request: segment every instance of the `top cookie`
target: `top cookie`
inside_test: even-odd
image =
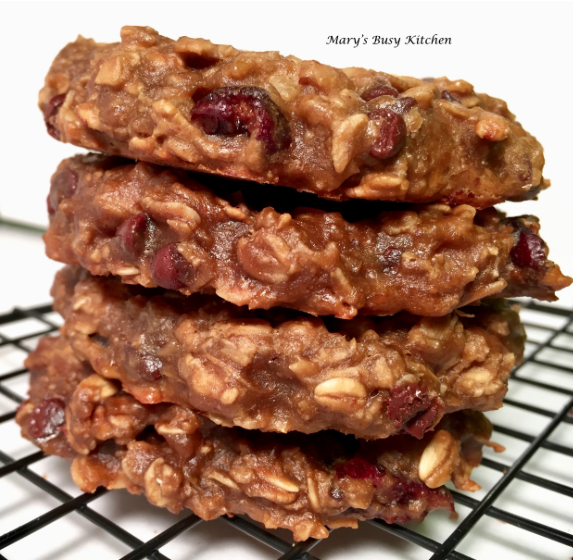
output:
[[[176,41],[163,37],[149,27],[122,27],[120,43],[100,44],[80,36],[57,55],[38,98],[50,135],[78,146],[149,162],[296,188],[334,199],[357,198],[414,202],[440,201],[484,208],[507,199],[518,200],[532,198],[549,183],[542,178],[543,156],[541,145],[519,125],[503,101],[474,92],[472,85],[462,80],[450,81],[445,78],[422,80],[356,68],[342,70],[274,52],[247,52],[201,39],[180,38]]]

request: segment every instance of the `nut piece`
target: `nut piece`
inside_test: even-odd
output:
[[[459,460],[459,452],[457,443],[449,432],[445,430],[439,430],[434,435],[429,444],[422,453],[419,464],[419,478],[430,488],[437,488],[450,480],[451,474]]]
[[[418,107],[421,109],[426,109],[430,106],[432,101],[434,98],[434,92],[432,86],[428,85],[420,85],[408,89],[402,94],[403,98],[406,97],[410,97],[414,98],[417,102]]]
[[[270,76],[269,79],[270,84],[276,88],[283,100],[288,102],[293,100],[297,95],[301,89],[298,83],[298,77],[287,75],[276,74]]]
[[[114,57],[105,60],[101,66],[95,80],[96,84],[100,85],[117,86],[121,85],[127,81],[130,73],[140,62],[140,55],[134,52],[130,54],[126,52]]]
[[[78,387],[77,392],[84,391],[89,391],[89,397],[92,402],[100,402],[112,396],[118,392],[118,389],[116,385],[97,374],[93,374],[82,381]]]
[[[409,184],[408,180],[404,180],[398,175],[393,173],[379,172],[373,172],[366,175],[362,180],[359,186],[346,188],[344,193],[351,198],[362,198],[370,200],[376,200],[385,197],[393,198],[391,197],[402,198],[408,190]]]
[[[336,125],[333,132],[332,147],[331,153],[335,170],[338,173],[343,173],[350,161],[354,158],[364,139],[364,135],[368,125],[368,117],[364,114],[354,114]]]
[[[260,281],[271,284],[276,284],[289,281],[291,262],[290,258],[291,248],[282,237],[260,230],[249,240],[242,238],[237,242],[237,254],[239,262],[246,273]]]
[[[493,114],[488,113],[480,119],[475,128],[475,132],[479,137],[493,142],[505,140],[509,133],[509,128],[507,122],[503,118]]]

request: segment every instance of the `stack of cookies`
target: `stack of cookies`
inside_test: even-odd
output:
[[[72,459],[72,477],[84,491],[123,487],[175,512],[187,507],[206,520],[225,514],[246,514],[270,528],[290,528],[296,540],[327,537],[329,528],[356,527],[358,520],[377,517],[393,523],[423,518],[431,509],[454,509],[447,481],[464,490],[477,490],[470,473],[480,463],[482,445],[490,445],[491,425],[481,412],[501,407],[509,373],[522,357],[525,336],[516,311],[502,298],[526,295],[549,301],[570,282],[548,258],[536,217],[508,218],[491,206],[501,201],[530,199],[550,184],[542,178],[542,146],[518,124],[503,101],[478,93],[464,80],[404,78],[356,68],[342,70],[274,52],[254,53],[184,37],[174,42],[145,27],[123,27],[119,44],[101,44],[80,37],[57,55],[39,99],[50,136],[98,152],[64,160],[53,176],[48,202],[50,226],[45,238],[48,256],[69,265],[55,276],[54,307],[66,319],[58,337],[45,337],[26,362],[32,373],[30,396],[17,415],[24,434],[47,452]]]

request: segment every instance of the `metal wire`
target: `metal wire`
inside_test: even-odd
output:
[[[572,498],[573,488],[524,471],[524,467],[538,449],[546,449],[571,457],[573,449],[547,439],[561,423],[572,424],[572,398],[557,412],[512,399],[505,399],[506,404],[551,419],[536,437],[505,426],[494,425],[495,431],[528,444],[519,458],[509,466],[487,458],[483,459],[483,466],[503,474],[482,500],[457,492],[452,492],[456,502],[472,510],[442,543],[425,536],[405,526],[388,524],[380,520],[369,520],[370,525],[430,552],[432,560],[473,560],[455,549],[471,531],[478,521],[485,516],[495,518],[547,539],[569,546],[573,544],[571,534],[512,513],[494,506],[497,499],[514,479]],[[0,478],[15,473],[60,501],[61,505],[0,536],[0,551],[71,512],[76,512],[133,549],[120,560],[137,560],[143,558],[158,560],[170,560],[158,550],[187,530],[201,531],[202,520],[193,514],[179,520],[154,538],[144,542],[88,506],[108,492],[102,488],[91,494],[81,494],[74,498],[27,467],[45,458],[43,452],[35,452],[17,461],[0,449]],[[557,329],[525,321],[525,325],[552,333],[544,343],[530,342],[537,347],[510,376],[525,384],[561,395],[572,395],[570,389],[549,383],[530,379],[520,374],[527,364],[554,369],[563,372],[572,372],[572,368],[543,359],[543,351],[547,349],[571,353],[571,350],[555,343],[562,336],[572,336],[572,311],[532,302],[520,302],[523,308],[564,319],[563,327]],[[276,551],[282,560],[318,560],[309,553],[320,541],[310,539],[295,546],[253,522],[240,517],[223,517],[223,521],[233,528]],[[52,311],[50,305],[25,310],[17,308],[10,312],[0,316],[0,326],[27,319],[35,319],[43,324],[43,328],[14,338],[0,334],[0,348],[8,346],[28,352],[27,341],[56,330],[58,326],[46,316]],[[18,405],[23,398],[2,383],[28,373],[24,367],[0,374],[0,393]],[[0,424],[13,421],[16,410],[0,415]],[[0,560],[6,559],[1,553]]]

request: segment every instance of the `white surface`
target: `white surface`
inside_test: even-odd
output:
[[[245,49],[273,50],[342,67],[359,65],[402,75],[463,77],[479,90],[505,99],[524,127],[543,143],[546,159],[545,175],[553,181],[553,188],[541,194],[540,201],[503,205],[510,214],[533,213],[541,218],[543,237],[551,248],[551,257],[572,276],[573,131],[572,44],[572,2],[407,2],[270,2],[260,3],[238,2],[105,2],[8,2],[0,3],[0,17],[3,23],[0,44],[4,87],[0,88],[3,132],[0,136],[4,161],[0,199],[0,215],[46,225],[45,200],[50,177],[60,160],[81,150],[55,141],[46,134],[41,114],[36,107],[37,95],[52,60],[63,45],[80,34],[103,42],[118,41],[121,25],[152,25],[162,34],[175,38],[182,35],[203,37]],[[435,34],[452,38],[452,46],[411,46],[402,44],[397,48],[370,44],[357,47],[325,44],[329,35],[402,37]]]
[[[2,275],[0,281],[0,313],[8,311],[15,307],[27,307],[49,303],[50,299],[49,293],[55,272],[64,265],[49,260],[45,255],[43,242],[39,233],[22,231],[4,226],[0,226],[0,270]]]

